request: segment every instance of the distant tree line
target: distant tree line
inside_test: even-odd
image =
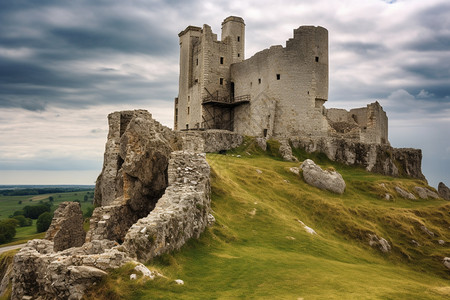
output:
[[[55,187],[53,188],[35,188],[13,189],[8,189],[0,190],[0,195],[7,196],[14,196],[35,195],[47,194],[58,193],[77,192],[86,191],[90,191],[93,189],[89,189],[78,187],[73,187],[67,188]]]

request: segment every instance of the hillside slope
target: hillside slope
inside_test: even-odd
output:
[[[324,168],[333,168],[342,174],[348,186],[343,195],[336,195],[307,185],[301,177],[290,172],[289,168],[301,164],[279,160],[276,151],[260,152],[251,142],[225,155],[210,153],[207,157],[212,169],[212,203],[216,224],[206,230],[200,239],[191,241],[176,253],[164,255],[148,263],[149,269],[155,269],[165,275],[152,281],[129,280],[129,274],[136,273],[129,265],[115,271],[86,295],[87,299],[318,299],[447,299],[450,295],[450,272],[442,263],[442,258],[450,255],[450,203],[443,200],[407,200],[399,197],[394,190],[395,185],[411,191],[416,186],[427,186],[424,181],[387,177],[332,163],[319,154],[310,157]],[[386,239],[393,248],[389,253],[383,253],[376,247],[369,246],[368,234],[375,234]],[[318,234],[309,234],[299,221],[314,229]],[[386,192],[394,196],[393,202],[383,199]],[[302,161],[307,156],[298,150],[295,154]],[[184,285],[174,284],[175,278],[184,280]],[[434,234],[427,233],[423,226]],[[446,241],[442,246],[438,240]]]

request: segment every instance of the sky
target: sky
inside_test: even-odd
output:
[[[230,0],[226,1],[152,0],[79,0],[75,1],[53,0],[1,0],[0,5],[0,184],[93,184],[101,171],[108,128],[107,113],[128,109],[147,109],[162,124],[173,128],[173,100],[178,94],[179,53],[178,34],[189,25],[200,26],[208,23],[220,39],[221,21],[232,14],[244,18],[246,25],[246,58],[272,45],[283,45],[293,34],[293,29],[303,25],[323,26],[329,30],[329,97],[325,107],[347,108],[362,107],[377,100],[387,113],[389,120],[389,139],[392,146],[400,148],[420,148],[423,154],[422,170],[432,187],[441,181],[450,186],[450,4],[447,0],[410,0],[406,1],[360,0],[278,0]]]

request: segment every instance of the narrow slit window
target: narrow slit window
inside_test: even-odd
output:
[[[196,65],[198,65],[198,59],[196,59]]]
[[[238,53],[237,56],[240,57],[240,53]]]
[[[190,107],[187,107],[187,113],[189,116],[190,112]]]
[[[319,62],[319,57],[317,55],[315,58],[315,62]]]
[[[224,58],[222,57],[220,57],[220,64],[224,64]]]
[[[278,80],[280,80],[281,76],[280,74],[276,74],[277,81]]]
[[[240,42],[240,36],[237,36],[237,41]]]
[[[261,78],[259,78],[258,81],[259,84],[261,84]]]
[[[220,78],[220,85],[223,85],[223,78]]]

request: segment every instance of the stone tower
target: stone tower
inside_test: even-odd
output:
[[[180,62],[179,93],[175,101],[175,107],[174,126],[175,130],[209,128],[215,128],[232,130],[233,114],[231,108],[223,105],[210,105],[214,102],[230,102],[233,96],[230,75],[230,65],[244,60],[245,42],[245,25],[242,18],[232,16],[225,19],[222,24],[222,32],[221,41],[217,41],[217,35],[212,32],[210,26],[206,25],[202,27],[189,26],[179,34],[180,46]]]

